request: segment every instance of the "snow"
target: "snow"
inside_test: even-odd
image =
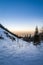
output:
[[[0,30],[0,35],[3,34],[1,35],[5,38],[3,39],[4,40],[0,39],[0,65],[43,65],[43,42],[40,43],[42,44],[37,46],[33,45],[32,41],[31,43],[28,43],[24,41],[21,39],[19,39],[15,37],[15,39],[17,40],[13,41],[6,37],[6,35],[2,32],[5,30],[1,29]],[[10,32],[9,34],[11,35]]]

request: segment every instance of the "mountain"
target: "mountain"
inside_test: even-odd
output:
[[[0,25],[0,43],[11,43],[11,44],[13,43],[17,44],[15,43],[19,44],[17,43],[24,44],[22,43],[26,44],[24,42],[26,41],[24,41],[19,37],[15,34],[10,31],[1,24]]]
[[[17,35],[11,32],[1,24],[0,23],[0,28],[1,28],[13,35],[17,37],[19,37]]]
[[[43,42],[40,44],[42,45],[34,46],[32,42],[31,41],[31,45],[30,42],[26,42],[21,39],[23,38],[20,39],[17,35],[12,33],[2,25],[0,23],[0,65],[33,65],[31,64],[35,65],[39,65],[37,64],[42,65],[43,63]]]
[[[10,31],[1,24],[0,25],[0,40],[9,40],[9,42],[12,41],[17,41],[18,43],[18,41],[20,37],[19,37],[15,34]]]

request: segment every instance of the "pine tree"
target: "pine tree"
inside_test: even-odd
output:
[[[37,44],[40,42],[40,38],[38,30],[38,27],[36,27],[34,37],[34,43]]]
[[[43,42],[43,28],[42,26],[41,33],[41,39]]]

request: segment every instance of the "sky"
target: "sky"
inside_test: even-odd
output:
[[[23,31],[21,32],[28,31],[34,31],[34,30],[37,25],[40,29],[43,25],[43,0],[0,0],[0,23],[10,30],[13,31]]]

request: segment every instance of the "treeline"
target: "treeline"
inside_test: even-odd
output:
[[[41,40],[43,43],[43,26],[40,33],[39,32],[38,27],[36,27],[33,37],[30,33],[30,35],[26,35],[23,37],[17,35],[11,32],[2,25],[0,23],[0,28],[4,29],[7,33],[5,33],[7,36],[8,37],[11,39],[15,39],[14,40],[16,39],[8,35],[8,32],[14,36],[18,38],[21,38],[25,41],[29,42],[33,42],[35,44],[40,44]],[[1,34],[0,39],[4,39]]]
[[[29,42],[33,42],[33,44],[40,44],[41,40],[43,43],[43,26],[42,28],[40,33],[39,34],[38,27],[36,27],[33,37],[30,33],[29,37],[28,35],[25,35],[25,37],[23,37],[23,40]]]
[[[0,23],[0,28],[1,28],[8,32],[14,36],[18,38],[18,35],[15,34],[10,31],[1,24]]]

